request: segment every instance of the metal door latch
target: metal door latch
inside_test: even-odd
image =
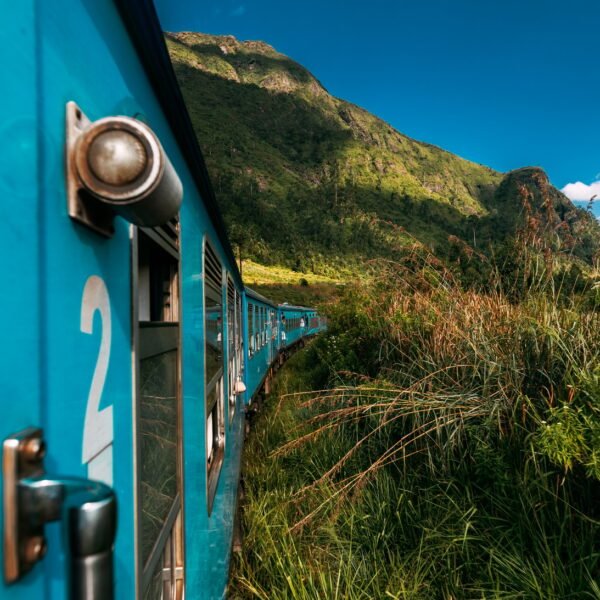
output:
[[[8,584],[17,581],[45,556],[47,547],[44,532],[45,523],[62,519],[69,558],[69,598],[83,600],[96,599],[109,600],[113,598],[113,548],[116,529],[116,498],[113,490],[105,484],[82,478],[70,477],[53,477],[45,475],[43,463],[46,450],[42,429],[28,428],[5,439],[3,444],[4,512],[4,577]]]

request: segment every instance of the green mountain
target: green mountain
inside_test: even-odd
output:
[[[416,239],[443,255],[448,254],[451,240],[458,239],[483,250],[500,237],[508,235],[534,217],[557,237],[557,243],[588,260],[599,249],[597,223],[553,188],[542,170],[530,168],[503,175],[487,167],[463,159],[440,148],[407,137],[364,109],[330,95],[311,72],[265,43],[256,41],[241,42],[232,37],[183,32],[165,34],[170,54],[232,238],[245,255],[267,263],[280,263],[304,270],[326,271],[328,267],[359,263],[371,257],[391,256]]]

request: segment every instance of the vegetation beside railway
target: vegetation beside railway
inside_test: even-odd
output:
[[[351,276],[347,273],[336,279],[329,277],[308,272],[295,271],[282,266],[262,265],[246,259],[242,264],[243,280],[253,289],[276,302],[285,302],[298,305],[320,307],[327,305],[338,298],[343,289],[345,283]]]
[[[232,597],[275,599],[460,598],[600,598],[600,344],[600,287],[598,273],[566,261],[534,232],[524,231],[495,263],[482,266],[487,276],[477,284],[459,268],[450,268],[416,243],[400,260],[373,263],[369,276],[347,288],[340,301],[330,307],[330,330],[293,358],[282,373],[250,439],[245,456],[244,551],[235,564]]]

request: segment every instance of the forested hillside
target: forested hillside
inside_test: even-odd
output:
[[[394,257],[415,238],[439,255],[456,259],[461,252],[488,252],[490,244],[506,239],[533,217],[562,250],[590,261],[599,246],[597,223],[549,184],[547,177],[539,168],[524,169],[504,175],[454,155],[438,147],[413,140],[361,108],[332,96],[306,69],[263,42],[240,42],[230,36],[215,36],[196,33],[166,34],[168,47],[234,244],[242,246],[243,254],[264,263],[285,264],[299,270],[326,272],[334,267],[359,265],[365,258]]]

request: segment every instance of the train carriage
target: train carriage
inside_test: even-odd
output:
[[[153,5],[149,0],[57,0],[53,3],[23,0],[5,6],[0,30],[4,85],[1,97],[0,185],[3,200],[0,245],[4,258],[4,291],[0,303],[5,318],[5,349],[1,363],[3,464],[2,483],[2,599],[167,598],[223,598],[226,592],[244,433],[245,405],[257,392],[278,355],[280,308],[243,287],[203,161],[173,73]],[[251,331],[248,322],[249,306],[253,307]]]
[[[309,337],[318,333],[324,328],[324,323],[320,321],[315,310],[310,308],[299,306],[294,306],[286,303],[279,305],[280,320],[282,331],[280,349],[285,350],[295,345]]]
[[[244,297],[246,333],[247,344],[245,360],[247,364],[246,377],[246,403],[251,405],[252,399],[261,388],[270,375],[271,366],[278,355],[277,340],[276,332],[278,328],[277,319],[277,305],[260,294],[250,288],[246,287]]]

